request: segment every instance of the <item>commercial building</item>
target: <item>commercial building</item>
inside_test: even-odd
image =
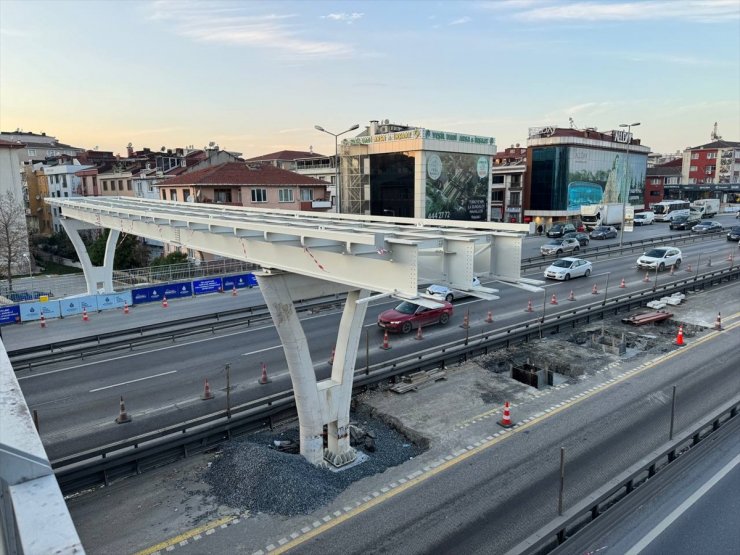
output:
[[[583,130],[571,128],[538,127],[529,129],[523,201],[524,221],[547,227],[554,221],[576,220],[580,215],[580,205],[604,202],[625,202],[639,209],[645,205],[644,194],[645,179],[649,149],[625,131],[619,130],[600,132],[592,128]]]
[[[340,148],[341,178],[340,205],[342,213],[435,219],[486,221],[490,218],[491,163],[496,150],[494,138],[434,130],[373,120],[365,130],[354,138],[342,140]]]

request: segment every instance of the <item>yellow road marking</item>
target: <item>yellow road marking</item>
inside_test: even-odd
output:
[[[231,522],[237,517],[234,516],[229,516],[210,522],[169,539],[141,551],[135,553],[134,555],[150,555],[155,552],[164,550],[168,547],[176,545],[197,535],[202,534],[209,530]]]
[[[275,555],[285,553],[289,550],[378,505],[422,482],[483,451],[488,449],[514,434],[526,430],[559,413],[621,382],[634,377],[652,367],[665,362],[714,338],[721,334],[740,326],[740,321],[727,327],[721,332],[713,333],[690,343],[685,343],[685,346],[661,357],[655,359],[626,373],[613,381],[603,383],[594,390],[530,421],[525,424],[518,425],[507,433],[449,460],[396,488],[367,502],[360,506],[295,539],[272,551],[270,555]]]

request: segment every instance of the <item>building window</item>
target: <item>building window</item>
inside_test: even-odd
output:
[[[502,190],[496,190],[491,192],[491,201],[494,202],[503,202],[504,198],[504,191]]]
[[[676,176],[672,176],[674,177],[667,177],[666,180],[666,185],[674,184],[678,184],[679,182],[679,178]]]
[[[214,203],[232,203],[231,196],[231,189],[214,189]]]
[[[504,176],[502,175],[493,175],[492,178],[492,184],[503,184],[504,182]]]
[[[689,181],[688,179],[689,184],[696,184],[696,179],[694,178],[689,178]]]
[[[706,166],[705,169],[705,175],[713,175],[715,171],[716,167],[717,166]]]
[[[28,149],[27,152],[28,152],[28,156],[36,156],[36,149]]]
[[[132,185],[131,181],[127,181],[127,190],[130,191],[132,190]]]
[[[64,197],[68,197],[68,193],[66,190],[64,193]]]
[[[707,154],[707,159],[716,159],[717,157],[717,153],[715,152],[710,152],[708,153]]]
[[[122,180],[118,180],[118,190],[121,191],[123,190],[123,184]]]
[[[521,192],[516,191],[518,192],[510,192],[510,206],[521,206]]]
[[[693,171],[697,171],[697,166],[693,165],[690,166],[690,171],[695,172]]]
[[[698,152],[694,152],[693,154],[692,152],[691,159],[694,160],[700,159],[699,158],[699,154]]]
[[[285,203],[286,202],[294,202],[293,193],[293,189],[290,189],[286,188],[284,189],[280,189],[279,192],[279,202]]]
[[[651,180],[651,184],[655,185],[659,185],[661,182],[661,178],[652,178]]]
[[[650,196],[657,197],[661,196],[661,191],[650,191]]]
[[[303,188],[304,189],[300,189],[300,193],[301,201],[312,201],[314,200],[313,189],[309,189]]]
[[[104,180],[102,182],[103,191],[108,191],[108,182]]]
[[[162,200],[167,200],[166,197],[166,191],[163,189],[161,190]]]
[[[177,190],[175,189],[170,189],[170,200],[172,201],[176,201],[178,200],[177,195]]]
[[[251,189],[251,196],[252,202],[257,203],[262,203],[267,202],[267,189]]]

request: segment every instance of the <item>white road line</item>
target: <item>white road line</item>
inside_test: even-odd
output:
[[[164,372],[162,373],[146,377],[128,381],[89,390],[90,394],[91,393],[120,386],[145,380],[151,379],[162,376],[175,373],[178,371],[174,370],[172,371]]]
[[[275,346],[249,352],[244,353],[243,352],[241,356],[247,356],[271,350],[280,349],[284,348],[283,347],[282,345],[277,345]]]
[[[673,511],[655,527],[640,541],[629,550],[625,555],[637,555],[689,508],[714,486],[718,482],[736,466],[740,463],[740,453],[707,482]]]

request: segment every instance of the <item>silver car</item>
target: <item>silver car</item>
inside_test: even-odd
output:
[[[580,244],[578,240],[574,238],[568,238],[566,239],[553,239],[542,245],[540,249],[543,256],[554,254],[559,255],[566,252],[578,252],[580,249]]]
[[[576,277],[589,277],[592,271],[592,263],[586,260],[572,257],[556,259],[544,272],[544,277],[548,279],[562,280],[566,281]]]
[[[427,289],[427,294],[444,298],[448,302],[453,302],[454,299],[468,297],[469,293],[442,285],[432,284]],[[474,276],[472,283],[472,287],[480,287],[481,283],[478,277]]]
[[[662,271],[666,268],[671,266],[678,268],[681,264],[681,258],[682,254],[679,248],[665,246],[667,247],[657,247],[648,251],[638,258],[636,266],[640,269],[655,270]]]

